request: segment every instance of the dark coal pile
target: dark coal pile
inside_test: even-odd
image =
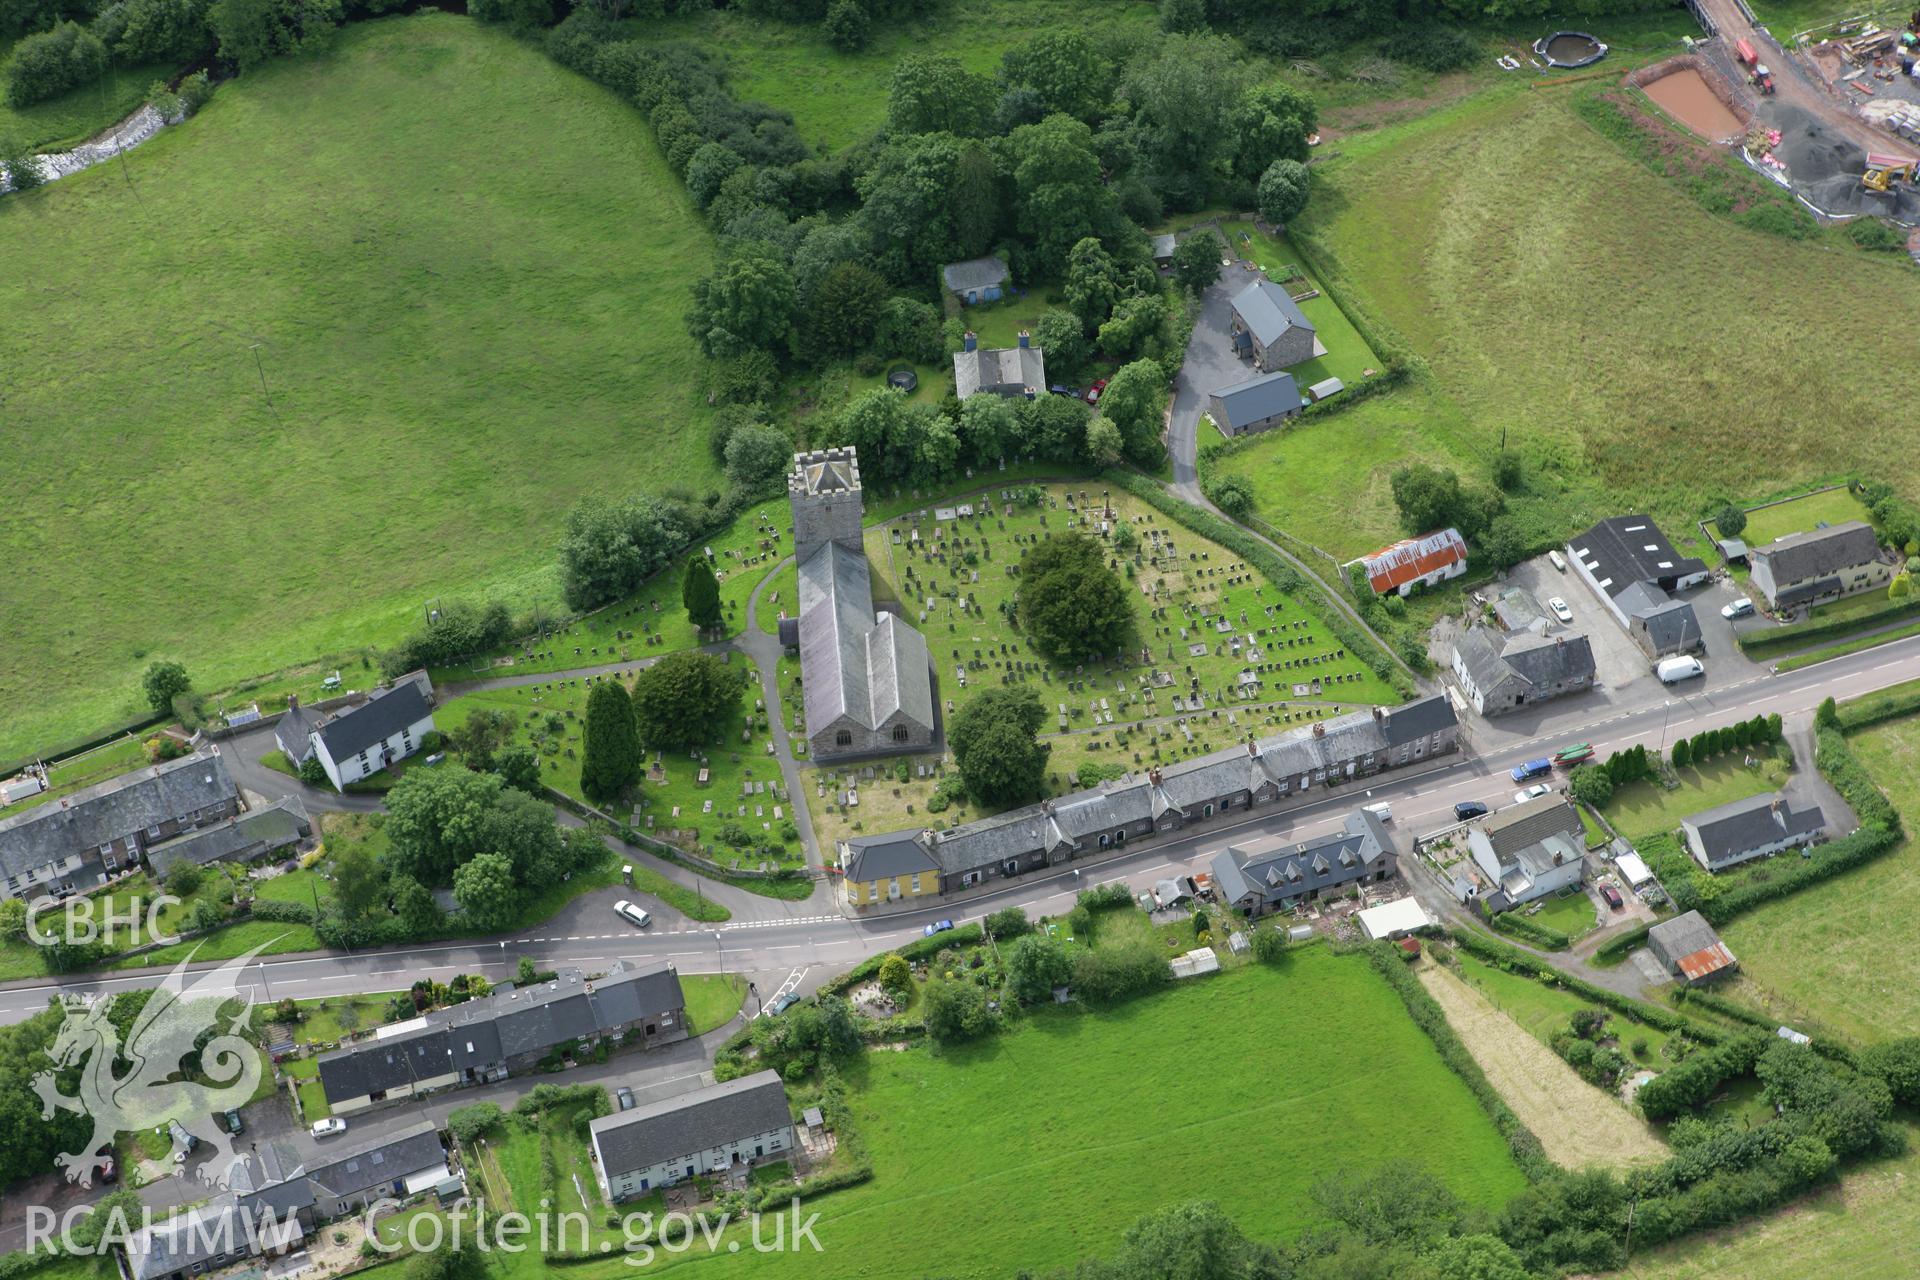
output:
[[[1865,149],[1851,139],[1838,133],[1801,108],[1773,101],[1763,108],[1764,124],[1781,132],[1782,139],[1773,154],[1784,164],[1793,189],[1821,212],[1838,217],[1869,215],[1888,216],[1907,223],[1920,222],[1920,195],[1910,190],[1881,195],[1867,191],[1860,185],[1866,158]]]

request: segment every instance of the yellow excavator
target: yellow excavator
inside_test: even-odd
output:
[[[1915,180],[1916,162],[1892,156],[1869,153],[1866,160],[1866,168],[1862,178],[1862,185],[1865,190],[1879,194],[1888,194],[1897,185],[1911,184]]]

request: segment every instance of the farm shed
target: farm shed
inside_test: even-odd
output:
[[[1364,936],[1370,941],[1385,939],[1395,939],[1429,926],[1432,922],[1423,907],[1413,897],[1407,897],[1359,912],[1357,918]]]

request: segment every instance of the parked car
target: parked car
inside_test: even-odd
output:
[[[347,1123],[344,1119],[337,1117],[329,1117],[313,1124],[310,1130],[311,1136],[317,1139],[337,1135],[345,1132],[347,1128]]]
[[[1464,821],[1484,816],[1490,811],[1485,803],[1477,801],[1466,801],[1454,804],[1454,812],[1457,820]]]
[[[1601,885],[1600,893],[1611,909],[1618,911],[1624,909],[1624,900],[1618,889],[1611,885]]]
[[[1531,786],[1514,793],[1515,804],[1523,804],[1551,793],[1551,787],[1543,783]]]
[[[631,1109],[636,1105],[631,1089],[623,1086],[616,1091],[616,1099],[620,1111]]]
[[[1555,570],[1564,573],[1567,569],[1567,563],[1563,555],[1557,550],[1549,550],[1548,555],[1549,562]]]
[[[943,932],[951,930],[955,927],[954,921],[949,919],[929,923],[923,930],[924,935],[930,937]]]
[[[651,916],[645,910],[628,901],[622,900],[617,902],[614,909],[619,916],[637,927],[644,928],[649,926],[651,922]]]
[[[767,1013],[771,1016],[777,1016],[801,1001],[801,997],[797,993],[789,991],[776,997],[767,1007]]]
[[[1689,655],[1665,658],[1658,663],[1655,670],[1658,677],[1663,683],[1671,684],[1704,674],[1703,664],[1696,658]]]
[[[1755,606],[1749,597],[1741,597],[1724,606],[1721,610],[1723,618],[1730,620],[1753,614]]]
[[[227,1110],[221,1118],[228,1134],[237,1135],[244,1131],[244,1124],[242,1118],[237,1110]]]
[[[1512,768],[1510,775],[1514,782],[1524,782],[1549,774],[1553,768],[1551,759],[1543,757],[1528,761]]]
[[[1064,384],[1052,384],[1049,389],[1051,394],[1077,399],[1082,397],[1083,391],[1079,388]]]
[[[1097,405],[1101,396],[1108,384],[1108,379],[1099,379],[1092,383],[1084,395],[1085,402],[1091,405]]]
[[[1550,610],[1559,621],[1564,624],[1571,624],[1574,619],[1572,611],[1565,600],[1556,596],[1549,598],[1547,603]]]
[[[1392,809],[1390,803],[1384,802],[1376,802],[1362,807],[1383,824],[1390,824],[1393,818]]]
[[[104,1162],[99,1169],[96,1176],[103,1184],[112,1184],[117,1182],[117,1162],[111,1153],[111,1147],[103,1147],[99,1154],[104,1157]]]

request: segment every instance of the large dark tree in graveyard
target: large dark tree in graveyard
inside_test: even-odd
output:
[[[1036,740],[1047,713],[1033,690],[1016,686],[985,690],[955,714],[948,728],[948,743],[969,792],[983,807],[1004,808],[1026,802],[1041,794],[1050,747]]]
[[[624,686],[617,680],[608,680],[596,685],[589,695],[585,720],[581,783],[586,798],[597,803],[614,798],[638,780],[641,767],[641,752],[633,704]]]
[[[1059,665],[1075,665],[1120,654],[1130,647],[1134,625],[1129,592],[1109,565],[1102,544],[1079,532],[1049,535],[1025,555],[1018,572],[1017,619],[1036,650]]]

